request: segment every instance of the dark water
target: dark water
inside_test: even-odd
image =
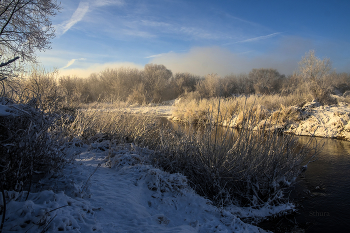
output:
[[[350,142],[333,139],[314,138],[299,136],[298,139],[301,145],[307,145],[319,148],[319,153],[316,161],[308,164],[308,168],[302,176],[297,179],[296,185],[289,190],[288,194],[291,201],[297,205],[297,213],[287,216],[280,217],[262,222],[259,226],[264,229],[277,232],[350,232]],[[180,127],[176,123],[163,121],[174,128]],[[225,132],[225,128],[220,131]]]
[[[292,195],[295,203],[299,204],[298,213],[295,217],[297,223],[304,228],[306,232],[350,232],[350,142],[342,141],[334,139],[329,139],[313,138],[318,145],[324,144],[316,161],[309,164],[307,169],[303,176],[299,178]],[[310,137],[299,137],[300,143],[306,143]]]

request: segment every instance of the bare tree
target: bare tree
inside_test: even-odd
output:
[[[24,62],[36,62],[35,50],[43,51],[50,48],[50,41],[54,36],[54,29],[51,22],[50,17],[54,16],[60,8],[56,0],[1,0],[0,5],[0,79],[4,80],[12,71],[11,65],[20,58]]]

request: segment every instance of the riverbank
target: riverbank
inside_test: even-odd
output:
[[[202,122],[207,123],[211,122],[224,127],[241,128],[243,124],[253,130],[265,129],[266,130],[278,130],[281,132],[302,136],[315,136],[319,137],[340,139],[350,141],[350,107],[348,103],[342,102],[331,105],[322,105],[315,101],[311,101],[299,106],[295,105],[287,107],[282,106],[277,109],[270,110],[262,105],[253,106],[246,109],[232,110],[227,111],[218,115],[214,110],[215,106],[208,102],[207,112],[213,115],[208,117],[204,111],[201,112],[193,107],[189,110],[193,113],[188,113],[189,109],[181,108],[184,106],[174,106],[173,115],[168,119],[175,121],[190,122]],[[220,105],[216,103],[216,108]]]
[[[279,130],[283,132],[300,136],[314,136],[328,138],[333,138],[350,141],[350,107],[348,103],[342,102],[332,105],[322,105],[315,101],[305,103],[302,107],[296,105],[288,107],[281,107],[276,110],[269,110],[260,104],[253,108],[246,111],[255,114],[254,119],[250,119],[250,126],[252,130],[257,130],[263,128],[271,130]],[[193,118],[191,119],[182,112],[188,112],[188,109],[184,109],[182,104],[178,106],[179,100],[174,100],[159,104],[118,106],[116,108],[114,104],[93,105],[87,106],[80,111],[89,112],[116,112],[126,114],[139,114],[160,117],[165,117],[174,122],[188,122],[192,123],[198,121],[206,121],[204,112],[200,112],[193,107]],[[232,111],[233,116],[228,115],[224,118],[221,116],[218,124],[224,127],[240,128],[244,120],[243,109],[240,113]],[[207,109],[211,108],[213,113],[213,107],[208,104]],[[216,123],[217,118],[212,117],[213,121]]]
[[[218,208],[212,205],[210,201],[198,195],[188,186],[186,177],[178,173],[170,174],[154,167],[150,164],[149,157],[154,151],[137,147],[132,144],[116,144],[108,140],[88,145],[78,141],[66,144],[63,151],[73,162],[66,165],[64,169],[55,174],[49,174],[36,185],[26,200],[26,192],[4,192],[13,198],[7,205],[6,220],[3,231],[34,232],[55,232],[59,231],[76,232],[194,232],[253,232],[260,233],[267,232],[256,226],[244,222],[240,219],[262,219],[280,213],[293,210],[293,204],[286,204],[278,206],[267,206],[258,210],[253,208],[243,208],[232,206],[225,208]]]

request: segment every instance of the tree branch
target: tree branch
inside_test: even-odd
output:
[[[0,68],[4,66],[6,66],[10,64],[11,63],[12,63],[20,58],[19,56],[18,56],[14,58],[9,60],[6,62],[4,62],[0,64]]]

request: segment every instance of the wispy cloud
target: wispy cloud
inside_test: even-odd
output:
[[[146,58],[153,58],[162,56],[164,54],[155,54],[157,55],[153,55],[145,57]]]
[[[180,32],[191,36],[198,39],[218,39],[219,37],[220,36],[211,33],[202,29],[193,27],[186,27],[184,26],[179,29]]]
[[[157,36],[149,32],[142,30],[140,30],[136,28],[129,28],[127,29],[122,29],[121,32],[124,36],[125,35],[134,37],[149,38],[153,38]]]
[[[275,32],[277,33],[273,33],[268,35],[256,37],[243,40],[234,42],[226,43],[222,45],[224,46],[234,44],[241,43],[252,42],[261,40],[266,39],[277,36],[278,35],[282,33],[280,32]]]
[[[142,24],[146,26],[155,27],[168,27],[172,26],[171,24],[163,22],[152,21],[148,20],[141,20]]]
[[[114,5],[121,6],[125,4],[124,0],[93,0],[92,3],[93,6],[101,7],[102,6],[109,6]]]
[[[73,59],[69,61],[66,65],[67,66],[65,66],[60,69],[65,69],[69,67],[75,63],[75,61],[80,60],[87,60],[84,58],[81,58],[77,59]]]
[[[152,55],[145,57],[146,58],[151,58],[160,57],[166,54],[172,53],[174,51],[171,51],[167,53],[163,53]]]
[[[282,33],[280,32],[275,32],[277,33],[273,33],[265,36],[256,37],[240,41],[236,42],[237,43],[242,43],[256,41],[270,38],[278,35]]]
[[[252,26],[258,27],[261,28],[265,28],[265,27],[257,23],[250,21],[234,16],[231,15],[231,14],[223,12],[220,13],[222,14],[228,18],[233,19],[237,21],[244,22],[242,23],[248,24]]]
[[[56,31],[58,36],[62,35],[67,32],[70,28],[83,19],[83,18],[88,11],[89,9],[89,3],[87,2],[80,2],[78,7],[75,11],[72,16],[69,20],[62,23],[63,24],[56,25]]]

